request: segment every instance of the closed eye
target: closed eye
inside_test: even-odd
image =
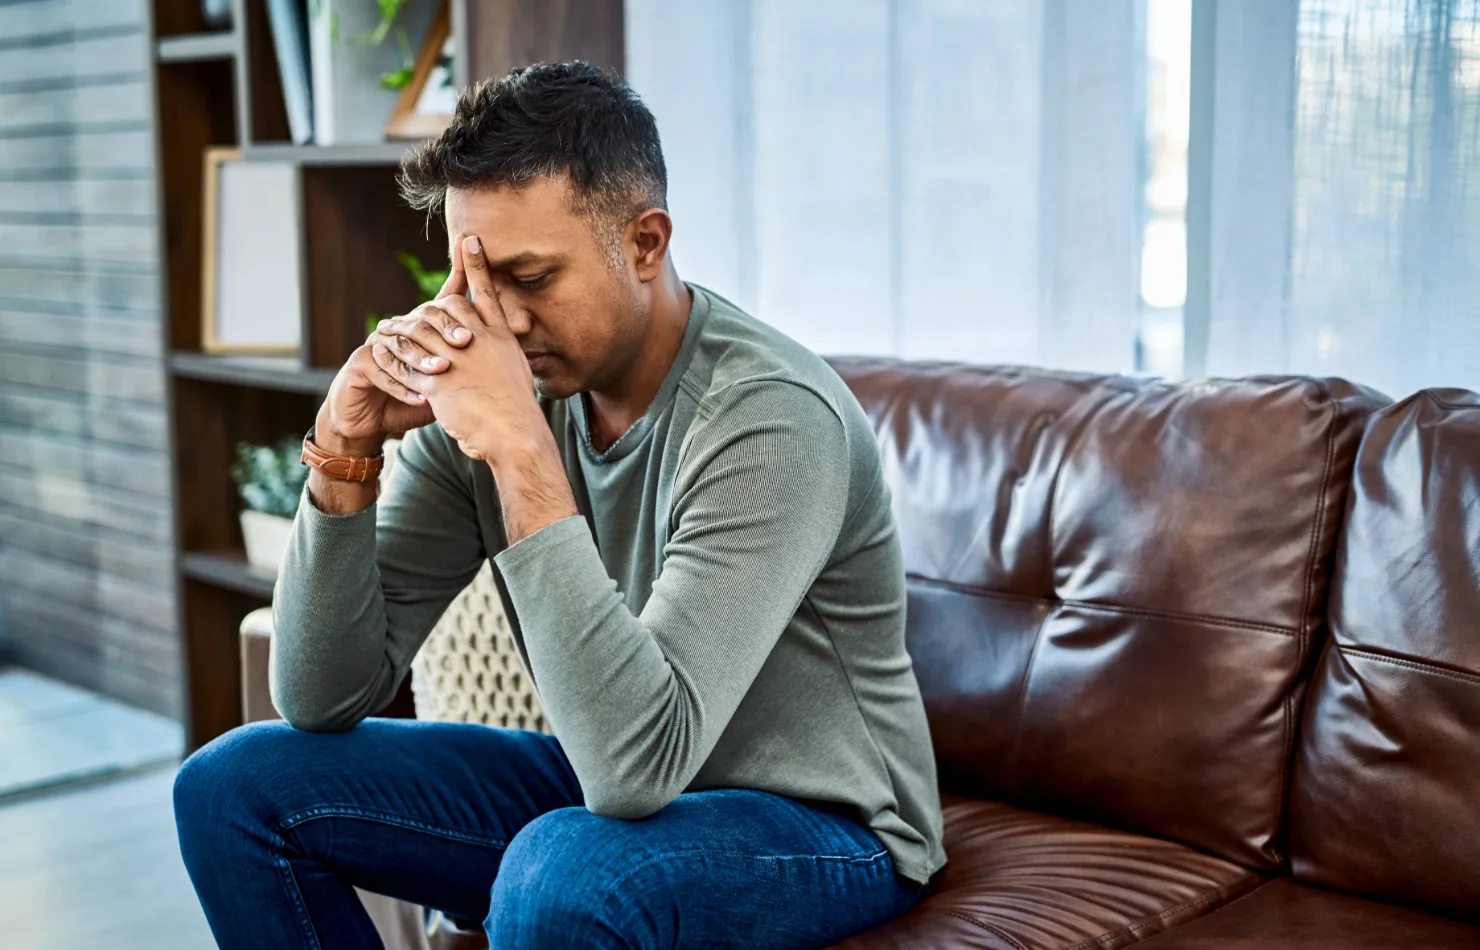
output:
[[[543,285],[549,276],[548,272],[532,277],[526,277],[510,276],[515,284],[524,289],[536,289]]]

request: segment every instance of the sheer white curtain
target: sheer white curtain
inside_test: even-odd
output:
[[[657,115],[668,161],[680,272],[727,295],[819,352],[875,354],[1132,370],[1137,314],[1142,177],[1144,0],[627,0],[627,75]]]
[[[1207,368],[1212,373],[1293,372],[1344,375],[1400,397],[1420,388],[1446,385],[1480,389],[1480,0],[1225,0],[1216,5],[1210,213]]]

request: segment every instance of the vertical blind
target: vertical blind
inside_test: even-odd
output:
[[[675,255],[681,273],[728,296],[817,351],[1131,370],[1138,310],[1143,136],[1143,0],[718,0],[627,0],[628,76],[657,116],[669,167]]]
[[[1216,373],[1288,372],[1343,376],[1372,385],[1397,398],[1430,385],[1480,389],[1480,0],[1259,0],[1218,4],[1213,134],[1208,369]]]
[[[715,0],[628,0],[628,74],[657,115],[669,162],[680,272],[720,291],[816,350],[1125,371],[1135,369],[1142,230],[1146,222],[1146,0]],[[1208,27],[1192,45],[1193,106],[1189,211],[1188,368],[1218,375],[1283,372],[1347,376],[1398,396],[1429,385],[1480,387],[1480,0],[1187,0]]]

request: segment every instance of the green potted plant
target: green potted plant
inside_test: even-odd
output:
[[[426,268],[417,257],[407,252],[402,251],[396,253],[395,257],[406,269],[418,287],[420,302],[426,302],[434,299],[450,274],[450,268]],[[374,334],[377,323],[384,317],[371,315],[366,318],[366,335]],[[385,315],[386,319],[396,315]]]
[[[239,513],[248,562],[255,566],[275,571],[281,564],[288,543],[291,526],[309,470],[301,461],[301,438],[287,437],[275,445],[254,445],[244,442],[237,445],[237,457],[230,474],[246,507]]]

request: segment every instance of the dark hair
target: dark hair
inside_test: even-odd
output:
[[[397,180],[403,196],[413,207],[432,213],[440,211],[447,187],[470,188],[520,185],[538,177],[568,176],[577,212],[608,220],[598,223],[611,228],[649,207],[666,208],[666,171],[654,116],[624,80],[583,61],[519,67],[500,79],[483,81],[460,94],[450,126],[437,138],[421,146],[403,160]]]

